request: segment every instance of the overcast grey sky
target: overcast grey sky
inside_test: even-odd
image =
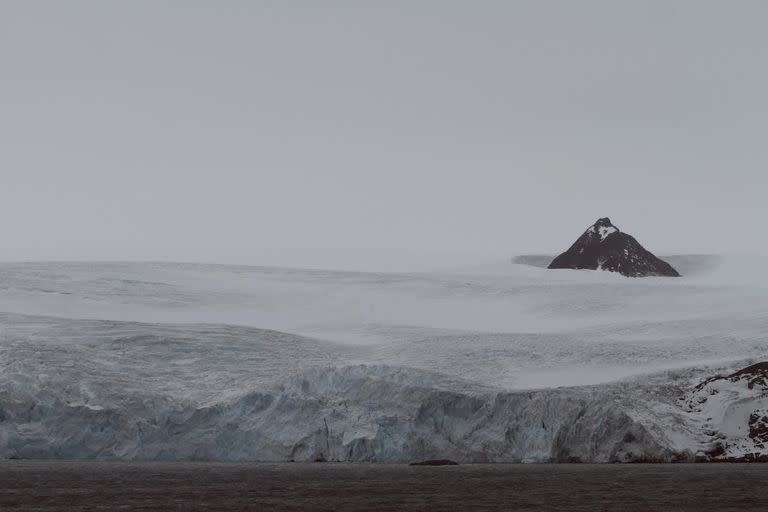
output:
[[[261,248],[372,248],[467,252],[504,256],[520,252],[564,250],[595,218],[606,215],[656,253],[766,251],[768,135],[768,1],[392,1],[66,1],[0,0],[0,259],[114,258],[240,261],[256,263]]]

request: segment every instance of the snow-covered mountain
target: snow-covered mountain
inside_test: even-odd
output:
[[[640,245],[635,238],[628,234],[622,232],[612,224],[608,217],[597,219],[595,224],[588,228],[567,251],[556,257],[550,264],[548,268],[553,269],[588,269],[595,270],[599,269],[618,273],[630,277],[661,276],[679,277],[679,273],[669,264],[655,256]]]

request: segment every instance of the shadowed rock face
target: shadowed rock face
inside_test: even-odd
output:
[[[615,272],[630,277],[663,276],[680,277],[679,273],[670,265],[642,247],[636,239],[630,235],[622,232],[611,223],[608,217],[599,219],[565,252],[556,257],[547,268],[554,269],[598,269]]]

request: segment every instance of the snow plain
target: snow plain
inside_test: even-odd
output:
[[[17,263],[0,265],[0,455],[4,457],[257,460],[363,460],[389,462],[438,457],[464,461],[665,460],[710,449],[713,425],[691,415],[682,402],[695,385],[718,372],[727,372],[768,357],[768,280],[759,258],[669,257],[684,277],[632,279],[604,272],[543,269],[536,257],[425,272],[377,272],[167,263]],[[752,393],[749,399],[763,407],[768,398]]]

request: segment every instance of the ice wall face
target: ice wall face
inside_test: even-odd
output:
[[[742,423],[756,426],[739,439],[734,425],[726,434],[726,453],[715,453],[704,437],[715,435],[690,406],[675,405],[675,397],[685,393],[682,381],[644,387],[635,383],[521,392],[503,392],[481,388],[456,392],[460,384],[435,374],[403,368],[358,366],[335,369],[314,369],[265,392],[253,392],[202,407],[157,397],[124,397],[115,389],[113,402],[98,406],[63,401],[56,389],[44,390],[33,397],[4,392],[0,401],[0,456],[7,458],[205,459],[210,460],[407,462],[432,458],[448,458],[463,462],[614,462],[695,460],[697,453],[709,453],[714,457],[759,456],[766,453],[761,424],[752,421],[753,411],[764,413],[767,400],[763,389],[752,397]],[[724,396],[715,408],[733,421],[732,409],[744,409],[743,396]],[[721,384],[719,380],[692,389],[689,403],[696,403],[700,392]],[[751,437],[753,442],[748,447],[741,441]]]
[[[205,459],[218,460],[312,461],[317,460],[400,462],[439,457],[468,462],[625,461],[641,457],[669,459],[672,452],[613,401],[614,389],[569,389],[514,393],[479,390],[471,392],[449,391],[440,376],[400,368],[355,366],[339,369],[313,370],[266,393],[247,393],[238,398],[198,408],[155,397],[121,397],[115,389],[115,402],[97,406],[64,402],[54,390],[46,390],[35,397],[3,394],[0,404],[1,457],[44,458]]]
[[[680,275],[671,265],[655,256],[640,245],[634,237],[622,232],[611,223],[610,219],[606,217],[597,220],[595,224],[586,230],[568,250],[555,258],[547,268],[554,269],[577,269],[604,270],[618,273],[630,277],[663,276],[676,277]]]

